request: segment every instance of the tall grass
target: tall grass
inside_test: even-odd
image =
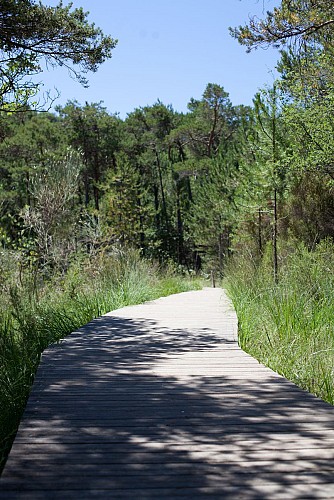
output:
[[[303,388],[334,405],[334,245],[329,241],[322,241],[312,253],[302,247],[289,254],[281,261],[279,284],[274,283],[270,267],[265,261],[259,267],[242,257],[235,259],[230,265],[225,285],[232,299],[237,312],[239,324],[239,342],[241,347],[262,362]]]
[[[139,303],[159,297],[200,287],[199,281],[177,275],[173,271],[165,269],[163,274],[156,265],[141,259],[136,251],[117,251],[111,255],[100,255],[91,260],[77,259],[64,276],[56,276],[50,281],[33,285],[30,272],[23,273],[13,266],[10,273],[4,278],[2,285],[0,315],[0,472],[3,466],[22,414],[42,351],[50,344],[59,340],[96,317],[123,306]],[[7,259],[8,255],[2,253],[2,261]]]

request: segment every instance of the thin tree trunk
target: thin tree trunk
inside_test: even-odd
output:
[[[180,201],[180,190],[178,184],[176,188],[177,200],[177,223],[178,245],[178,263],[180,264],[184,264],[185,258],[184,260],[184,255],[183,234],[183,225],[181,208]]]
[[[277,202],[277,174],[276,167],[277,155],[276,132],[276,89],[275,84],[273,88],[274,94],[273,110],[272,119],[272,144],[273,152],[274,174],[274,185],[275,183],[274,192],[274,218],[273,241],[273,257],[274,277],[275,283],[278,283],[278,252],[277,248],[278,230],[278,225]]]
[[[188,194],[189,202],[193,203],[193,198],[190,179],[188,176],[186,179],[186,183]]]
[[[219,235],[218,240],[218,244],[219,262],[219,272],[220,276],[222,276],[223,266],[223,233],[220,232]]]
[[[86,167],[84,173],[84,180],[85,198],[85,206],[87,207],[89,204],[90,199],[89,194],[89,182],[88,165],[86,161]]]
[[[95,138],[95,143],[93,155],[94,159],[94,184],[93,188],[94,196],[95,208],[98,212],[99,210],[99,191],[98,184],[100,181],[100,169],[99,152],[98,152],[100,140],[99,128],[98,127],[96,123],[94,126],[94,131],[96,139]]]
[[[277,248],[278,228],[278,224],[277,203],[277,190],[275,187],[274,194],[274,218],[273,239],[273,251],[274,277],[275,283],[278,283],[278,252]]]
[[[162,211],[164,215],[166,223],[167,229],[168,227],[168,222],[167,209],[165,196],[163,184],[162,174],[160,161],[159,156],[157,151],[155,149],[156,160],[158,171],[159,181],[161,194],[162,202]]]
[[[142,205],[140,195],[139,197],[139,193],[137,196],[137,204],[139,211],[139,222],[140,232],[139,236],[140,240],[140,247],[143,255],[145,255],[145,243],[144,224],[144,220],[142,212]]]
[[[258,245],[260,258],[264,257],[263,256],[263,252],[262,233],[262,211],[260,207],[258,210]]]
[[[160,229],[160,225],[159,206],[158,191],[158,187],[155,183],[153,186],[154,201],[155,213],[155,215],[156,227],[159,232]]]

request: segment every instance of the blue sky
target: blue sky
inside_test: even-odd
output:
[[[191,97],[199,99],[208,83],[217,83],[226,89],[233,104],[251,104],[253,96],[258,89],[273,82],[273,74],[279,53],[272,49],[264,50],[260,49],[247,54],[245,48],[229,35],[228,27],[244,24],[252,14],[263,18],[264,12],[279,4],[278,0],[74,0],[73,5],[90,12],[89,19],[106,33],[119,40],[111,58],[100,67],[97,73],[89,75],[90,88],[86,89],[69,77],[65,69],[51,70],[41,76],[45,90],[56,87],[62,95],[55,104],[64,104],[69,100],[76,100],[83,104],[102,101],[109,112],[118,113],[123,118],[137,107],[154,104],[159,98],[164,104],[172,104],[177,111],[186,111],[188,102]],[[45,0],[44,4],[57,5],[56,0]]]

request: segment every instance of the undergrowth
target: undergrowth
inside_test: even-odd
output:
[[[270,265],[264,260],[261,265],[256,265],[246,258],[240,257],[230,263],[225,285],[236,309],[239,325],[239,343],[242,348],[260,361],[306,390],[334,405],[334,245],[329,241],[322,241],[313,252],[301,246],[292,253],[288,253],[280,263],[279,283],[274,282]]]
[[[64,275],[56,276],[46,281],[37,276],[34,280],[30,269],[23,271],[13,264],[15,257],[14,253],[9,257],[12,264],[11,273],[4,274],[1,284],[0,329],[0,472],[3,467],[28,397],[41,354],[48,345],[58,341],[94,318],[121,307],[138,303],[175,293],[201,288],[200,281],[178,275],[169,269],[160,270],[158,266],[140,258],[137,251],[119,251],[110,255],[101,255],[89,260],[84,258],[76,260]],[[8,252],[3,252],[0,256],[0,270],[8,264]]]

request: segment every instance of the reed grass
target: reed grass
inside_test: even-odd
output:
[[[256,266],[248,260],[242,257],[237,258],[230,264],[225,285],[237,311],[239,326],[239,343],[242,348],[263,363],[303,388],[330,403],[334,404],[334,247],[331,241],[322,241],[313,252],[300,246],[295,252],[287,254],[280,262],[280,275],[278,284],[274,282],[271,271],[266,263]]]

